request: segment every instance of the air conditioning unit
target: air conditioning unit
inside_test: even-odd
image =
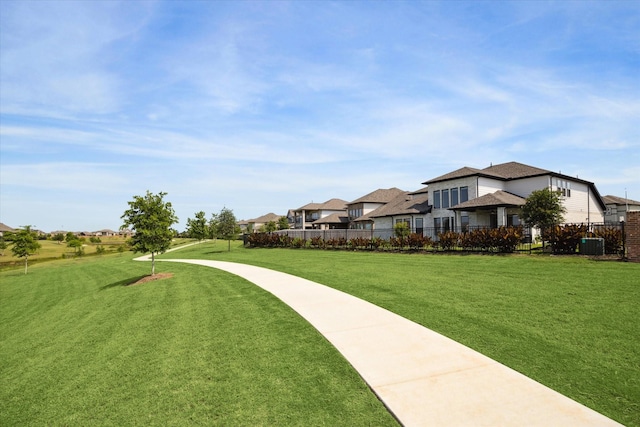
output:
[[[582,238],[580,242],[579,248],[580,254],[585,255],[605,255],[605,247],[603,238]]]

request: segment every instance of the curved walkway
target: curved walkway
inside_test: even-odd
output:
[[[471,349],[385,309],[337,290],[296,276],[246,264],[207,260],[163,259],[156,261],[189,263],[220,269],[244,278],[276,296],[307,320],[339,350],[396,418],[405,426],[585,426],[601,427],[622,425]]]

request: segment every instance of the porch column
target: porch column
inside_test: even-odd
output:
[[[506,226],[507,224],[506,211],[506,207],[498,207],[497,210],[497,222],[498,226]]]
[[[303,208],[302,213],[302,229],[305,230],[306,228],[306,223],[305,219],[306,215],[306,212]]]
[[[454,211],[455,216],[454,225],[454,231],[462,231],[461,222],[461,211],[457,210]]]

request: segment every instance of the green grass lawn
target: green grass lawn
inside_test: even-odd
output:
[[[640,264],[611,261],[595,261],[584,258],[529,255],[429,255],[281,249],[242,249],[236,245],[230,253],[226,251],[226,242],[191,247],[161,257],[168,258],[206,258],[248,263],[283,271],[328,285],[377,304],[467,345],[628,426],[640,426]]]
[[[319,425],[398,425],[361,379],[330,344],[296,314],[268,293],[238,277],[209,268],[164,263],[157,266],[158,272],[173,272],[172,278],[134,286],[124,286],[150,273],[150,263],[133,262],[128,254],[43,263],[33,266],[27,276],[20,269],[0,272],[0,426],[53,425],[223,425],[228,426]]]

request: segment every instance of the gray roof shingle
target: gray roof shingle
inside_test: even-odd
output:
[[[521,206],[526,203],[526,199],[511,193],[501,190],[496,191],[496,192],[466,201],[450,208],[452,210],[457,210],[472,211],[479,208],[484,208],[502,206]]]

